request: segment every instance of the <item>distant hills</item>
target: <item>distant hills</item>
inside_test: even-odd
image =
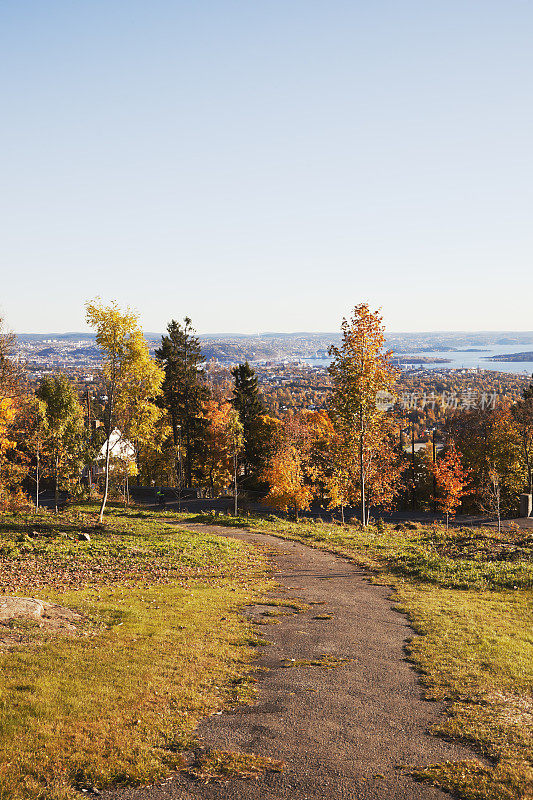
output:
[[[465,331],[387,332],[387,342],[400,341],[420,343],[425,342],[427,347],[436,343],[451,345],[450,350],[454,347],[468,347],[474,345],[496,345],[533,344],[533,331],[477,331],[471,332]],[[326,339],[333,341],[340,339],[340,332],[300,332],[264,332],[252,334],[234,333],[221,333],[199,334],[199,338],[206,341],[263,339],[308,340],[321,340]],[[55,339],[59,341],[85,341],[94,340],[95,336],[94,332],[37,333],[21,333],[16,335],[20,341],[41,341],[47,339]],[[161,338],[162,333],[152,332],[145,332],[146,339],[157,341]]]
[[[271,332],[255,334],[203,334],[199,335],[205,360],[215,359],[227,363],[235,363],[245,361],[294,361],[302,359],[326,359],[329,347],[340,342],[341,332]],[[403,363],[447,363],[445,358],[426,357],[424,353],[465,352],[474,352],[500,345],[524,348],[524,352],[487,358],[492,361],[531,361],[531,350],[525,353],[525,347],[533,344],[533,332],[493,331],[466,332],[462,331],[436,331],[430,332],[391,332],[386,334],[386,344]],[[54,363],[68,357],[71,361],[90,364],[99,358],[94,332],[63,332],[65,333],[18,334],[20,349],[26,358],[36,358],[42,364],[48,358]],[[162,334],[155,332],[144,332],[152,353],[160,343]],[[416,357],[406,358],[410,354],[417,354]]]
[[[486,361],[499,362],[533,362],[533,351],[528,351],[526,352],[522,352],[507,354],[503,354],[497,355],[490,357],[486,357]]]

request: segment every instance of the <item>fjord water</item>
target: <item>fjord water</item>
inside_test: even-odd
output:
[[[533,371],[533,361],[509,362],[491,361],[486,359],[496,355],[504,355],[521,352],[533,352],[533,344],[515,345],[488,345],[484,348],[479,347],[477,352],[468,352],[456,350],[414,351],[407,353],[397,353],[404,361],[404,367],[408,362],[409,356],[442,359],[446,359],[448,363],[425,363],[412,365],[432,370],[464,369],[472,369],[477,368],[521,375],[531,375]],[[307,363],[314,365],[326,365],[330,364],[330,358],[324,359],[302,359]]]

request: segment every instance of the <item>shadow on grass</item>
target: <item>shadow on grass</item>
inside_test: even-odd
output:
[[[60,534],[71,534],[75,532],[89,532],[94,530],[94,526],[66,521],[59,521],[57,516],[53,520],[45,521],[41,518],[23,521],[21,520],[3,520],[0,524],[0,532],[3,534],[9,533],[15,535],[33,535],[54,537]]]

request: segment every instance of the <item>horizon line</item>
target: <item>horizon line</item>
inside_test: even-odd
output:
[[[385,331],[386,336],[412,334],[528,334],[533,335],[533,330],[519,329],[446,329],[424,330],[397,330]],[[254,337],[281,335],[312,335],[335,336],[342,335],[342,331],[301,330],[297,331],[274,331],[270,330],[250,333],[240,332],[221,332],[197,333],[199,337],[214,336],[241,336]],[[82,331],[70,331],[12,331],[17,336],[80,336],[95,335],[94,331],[90,330]],[[164,332],[150,331],[143,331],[143,335],[158,336],[164,336]]]

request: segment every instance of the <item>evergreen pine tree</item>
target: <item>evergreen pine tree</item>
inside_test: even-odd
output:
[[[172,427],[173,439],[176,451],[180,443],[185,447],[184,468],[186,484],[192,486],[193,469],[199,466],[199,457],[204,446],[207,424],[204,411],[204,404],[209,396],[209,389],[205,382],[204,372],[198,367],[203,359],[199,340],[196,335],[190,318],[185,317],[183,326],[174,319],[167,326],[168,335],[162,337],[161,347],[156,352],[156,358],[164,369],[165,375],[162,387],[162,403],[169,413]],[[179,457],[176,457],[176,465],[180,481],[179,468]]]
[[[240,364],[231,371],[235,379],[235,384],[233,392],[232,404],[237,411],[242,425],[245,443],[244,448],[244,464],[245,478],[256,472],[261,458],[263,448],[259,428],[260,418],[265,412],[264,405],[259,393],[257,378],[255,372],[246,360],[245,364]]]

